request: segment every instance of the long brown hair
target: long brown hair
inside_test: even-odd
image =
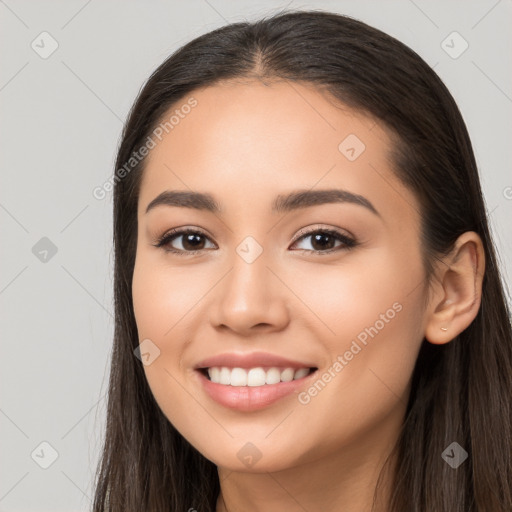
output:
[[[185,102],[195,89],[231,79],[277,79],[310,84],[333,95],[343,103],[380,121],[393,137],[394,173],[415,193],[420,205],[423,257],[427,278],[431,280],[434,259],[449,252],[458,236],[467,231],[476,231],[483,241],[486,263],[481,306],[472,324],[447,345],[433,345],[424,340],[416,364],[405,420],[396,450],[398,458],[389,512],[510,512],[512,508],[512,335],[510,316],[503,289],[470,138],[456,103],[439,77],[416,53],[391,36],[349,17],[321,11],[289,11],[252,22],[234,23],[200,36],[178,50],[156,69],[141,91],[126,122],[117,155],[114,194],[115,304],[115,329],[110,378],[105,439],[95,485],[94,512],[108,511],[214,511],[219,488],[216,466],[187,442],[173,427],[154,400],[139,359],[133,353],[139,343],[133,309],[131,287],[137,240],[137,200],[144,159],[126,169],[126,165],[172,106]],[[469,453],[468,459],[455,470],[444,461],[440,453],[455,440]]]

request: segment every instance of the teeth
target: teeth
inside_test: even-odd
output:
[[[213,367],[208,368],[208,374],[212,382],[225,385],[238,386],[247,386],[251,387],[262,386],[268,384],[276,384],[280,382],[288,382],[302,378],[310,373],[310,368],[303,368],[296,370],[292,368],[285,368],[281,369],[276,367],[269,368],[267,371],[260,367],[252,368],[248,370],[241,368]]]
[[[310,371],[309,368],[304,368],[297,370],[294,375],[294,380],[296,380],[300,378],[302,378],[309,374]]]

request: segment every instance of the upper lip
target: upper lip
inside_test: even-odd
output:
[[[207,358],[199,362],[194,369],[199,369],[215,367],[241,368],[270,367],[293,368],[299,369],[302,368],[313,368],[316,366],[308,362],[303,362],[291,360],[274,354],[262,352],[254,352],[250,353],[226,353]]]

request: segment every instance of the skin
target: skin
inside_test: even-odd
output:
[[[379,472],[398,435],[403,420],[413,369],[423,337],[436,344],[448,343],[472,322],[480,305],[484,259],[482,242],[476,233],[468,232],[460,236],[452,253],[436,264],[436,276],[429,289],[421,262],[418,203],[414,195],[394,175],[388,153],[391,144],[385,129],[372,119],[345,107],[311,86],[277,82],[246,81],[220,84],[193,92],[198,105],[151,150],[143,176],[138,206],[138,245],[133,280],[133,303],[140,341],[148,338],[160,349],[160,356],[143,368],[155,398],[167,418],[194,447],[218,466],[221,488],[216,511],[289,511],[320,510],[369,511]],[[264,351],[301,361],[314,361],[321,375],[348,349],[355,338],[397,302],[402,308],[322,390],[303,405],[294,393],[263,409],[249,412],[232,411],[212,401],[200,386],[193,366],[204,358],[226,352]],[[380,215],[353,203],[321,204],[289,213],[271,213],[273,197],[300,189],[342,188],[369,199]],[[212,193],[223,210],[218,214],[176,206],[158,206],[146,213],[147,205],[164,190],[189,190]],[[154,246],[156,240],[172,228],[198,228],[206,233],[200,254],[180,256]],[[331,228],[360,242],[348,251],[341,242],[333,242],[334,252],[320,255],[312,237],[293,242],[301,229]],[[246,263],[235,250],[248,235],[254,238],[264,251],[253,263]],[[355,134],[367,148],[352,162],[337,147],[350,134]],[[254,444],[262,457],[250,468],[236,455],[247,442]],[[384,474],[382,495],[376,510],[386,510],[390,479]],[[174,248],[186,250],[183,236],[171,242]]]

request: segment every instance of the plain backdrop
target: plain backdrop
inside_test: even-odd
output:
[[[512,31],[512,0],[452,1],[401,0],[391,1],[326,1],[304,2],[201,0],[178,1],[88,0],[44,1],[0,0],[1,186],[0,190],[1,252],[0,294],[1,318],[1,383],[0,422],[1,435],[0,512],[91,510],[92,477],[96,467],[103,428],[113,328],[111,241],[112,237],[111,194],[101,201],[93,198],[92,190],[110,178],[122,125],[140,87],[158,64],[177,48],[197,36],[229,22],[254,19],[283,9],[321,9],[352,15],[394,36],[418,52],[445,82],[458,103],[472,137],[486,201],[506,283],[510,286],[512,271],[512,180],[511,165],[512,92],[511,77]]]

